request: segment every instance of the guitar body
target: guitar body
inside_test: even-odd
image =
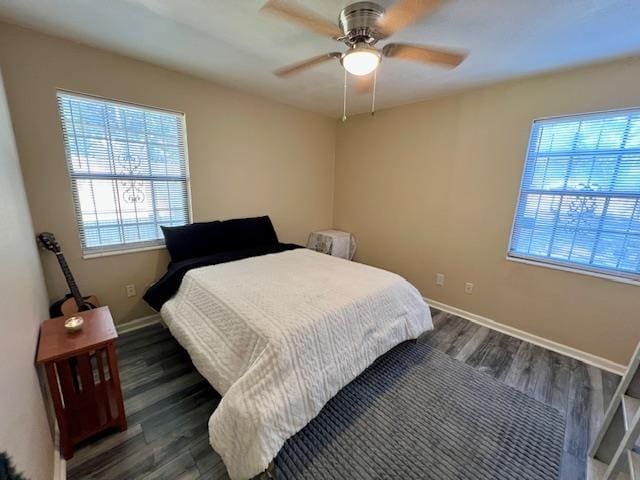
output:
[[[49,311],[51,318],[54,318],[60,316],[70,316],[80,312],[96,308],[100,306],[97,296],[91,295],[83,297],[84,303],[83,308],[79,308],[77,302],[72,294],[68,294],[62,299],[57,301],[51,305]]]

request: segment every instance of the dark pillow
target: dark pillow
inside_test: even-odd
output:
[[[165,240],[166,246],[171,256],[172,262],[177,262],[216,253],[224,249],[223,242],[222,226],[220,221],[214,221],[210,222],[205,222],[195,223],[183,226],[173,227],[161,227]]]
[[[279,242],[269,216],[260,217],[195,223],[183,226],[173,227],[161,226],[165,239],[165,244],[171,256],[172,262],[177,262],[227,251],[273,245]]]
[[[225,250],[232,250],[278,244],[278,239],[271,221],[268,216],[252,218],[236,219],[225,220],[221,222],[223,237],[222,243]]]

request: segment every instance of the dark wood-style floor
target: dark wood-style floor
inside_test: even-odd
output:
[[[163,327],[156,325],[122,335],[118,341],[118,350],[122,384],[129,427],[125,432],[111,434],[89,442],[67,463],[69,480],[84,479],[219,479],[228,478],[224,464],[208,443],[207,421],[221,398],[195,370],[185,352]],[[561,479],[569,480],[585,479],[586,451],[600,419],[619,381],[618,376],[448,314],[434,311],[435,329],[419,339],[531,396],[565,412],[567,421]]]

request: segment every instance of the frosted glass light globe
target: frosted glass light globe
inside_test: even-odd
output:
[[[359,76],[364,76],[374,71],[378,66],[380,62],[380,55],[378,51],[369,47],[355,47],[344,54],[341,61],[344,68],[351,74]]]

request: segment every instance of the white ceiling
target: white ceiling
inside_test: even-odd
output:
[[[0,0],[0,16],[6,20],[193,74],[306,109],[337,117],[341,115],[343,71],[337,61],[322,65],[287,80],[278,79],[270,72],[279,67],[320,53],[343,49],[344,45],[258,11],[265,0]],[[535,73],[640,53],[640,0],[449,0],[432,16],[394,36],[393,40],[449,47],[469,51],[469,56],[460,67],[451,71],[387,58],[380,67],[376,102],[379,108],[408,103],[468,87]],[[330,19],[336,19],[340,9],[353,1],[347,0],[297,0],[303,5]],[[349,113],[368,111],[371,97],[352,93],[348,100]],[[380,0],[381,5],[390,5],[390,1]]]

